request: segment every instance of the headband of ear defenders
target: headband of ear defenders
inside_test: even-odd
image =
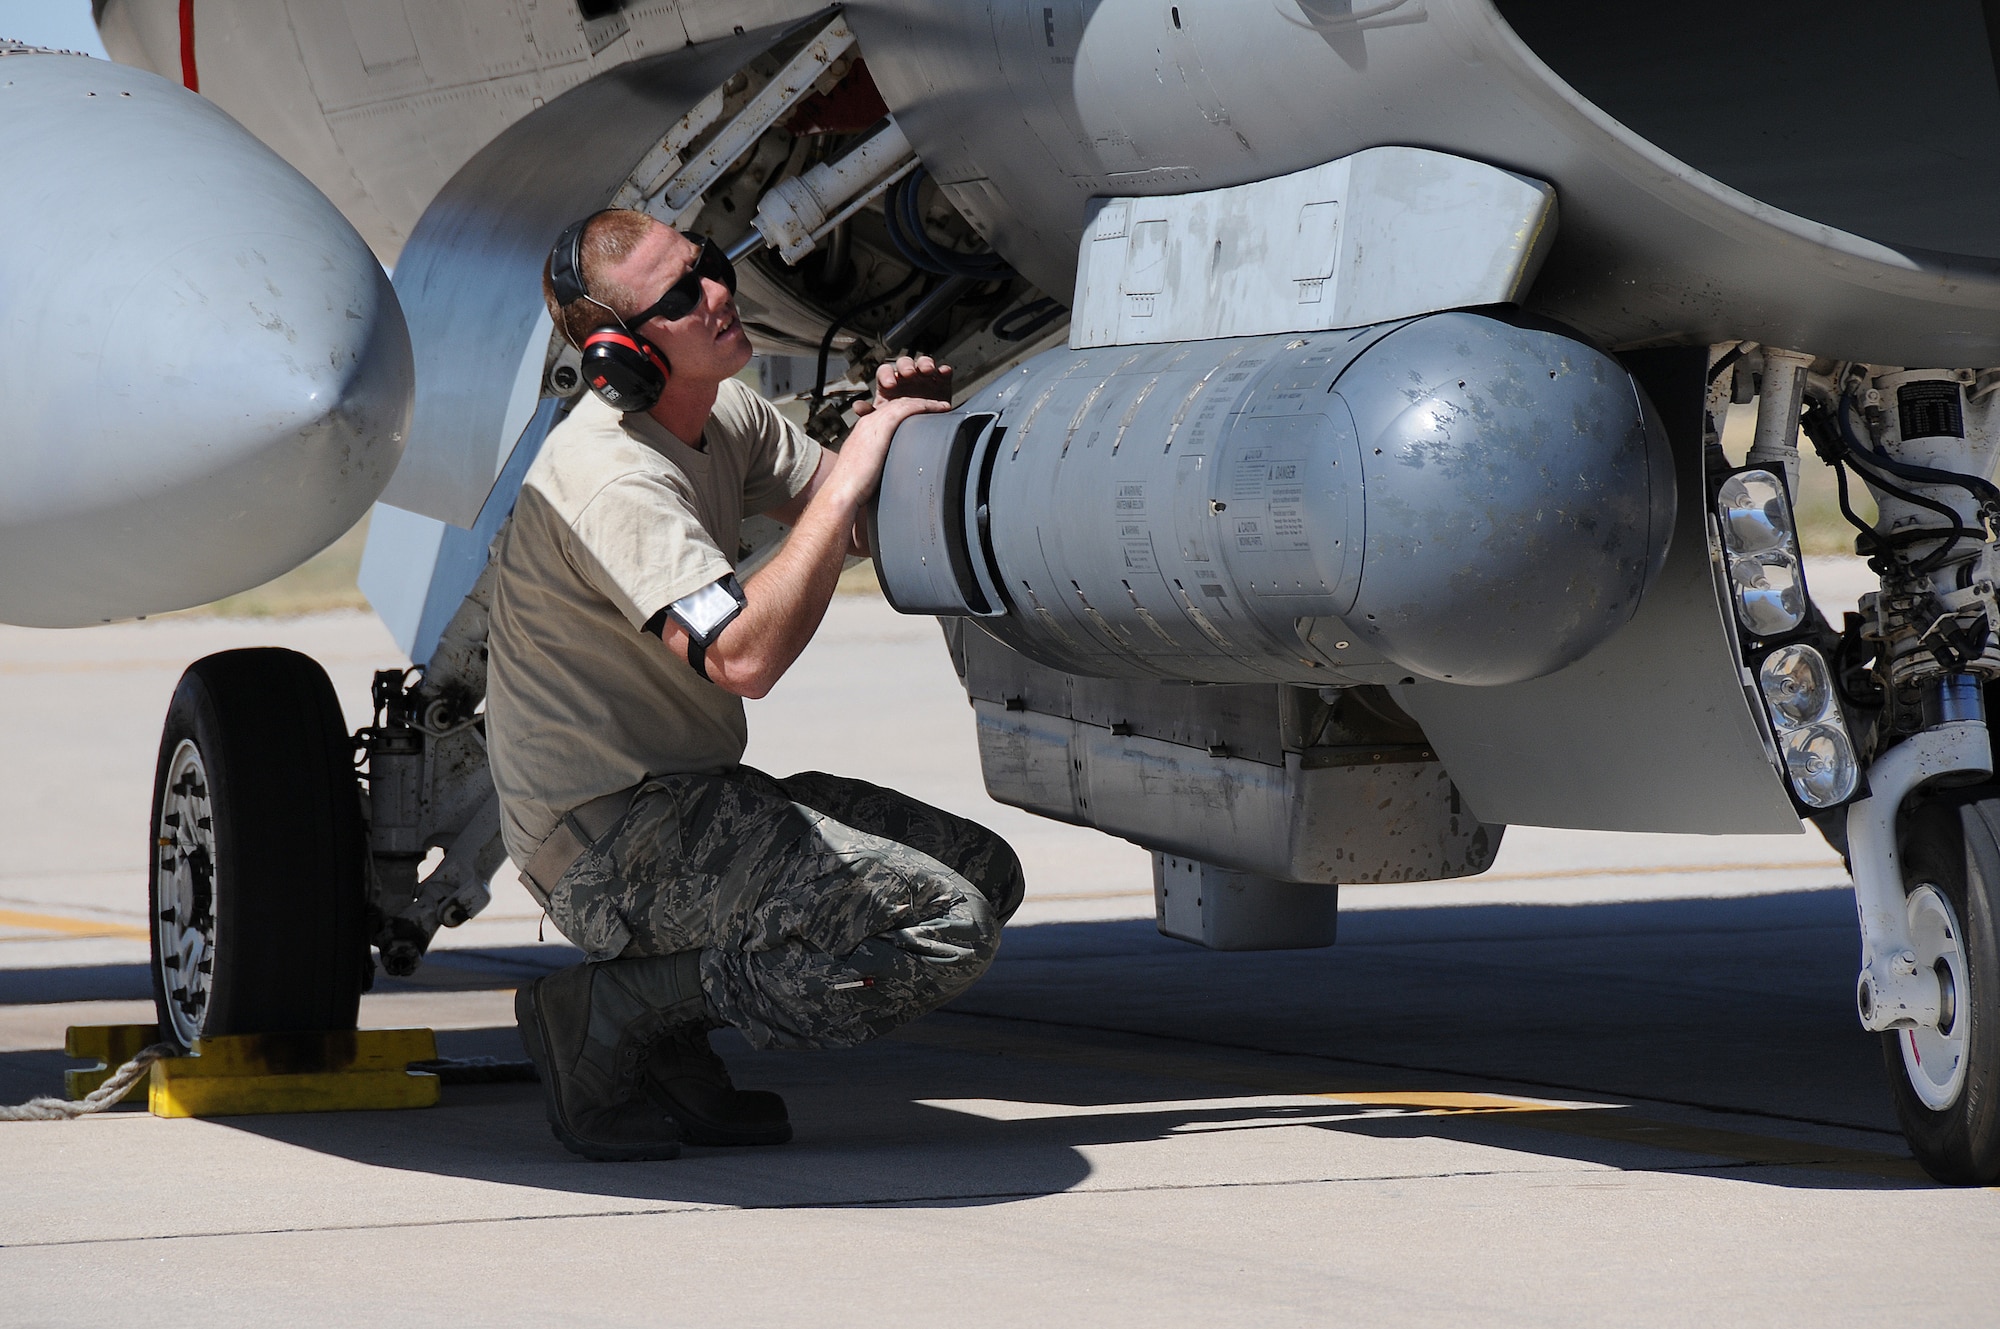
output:
[[[563,231],[552,248],[550,256],[550,271],[551,283],[559,305],[564,306],[589,295],[581,273],[582,261],[581,249],[585,232],[590,222],[603,214],[601,210],[574,222]]]

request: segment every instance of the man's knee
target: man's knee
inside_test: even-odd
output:
[[[901,792],[853,778],[814,771],[787,776],[780,783],[788,797],[853,828],[917,849],[974,883],[998,911],[1003,922],[1018,908],[1025,888],[1018,858],[1005,840],[981,824],[936,807]]]
[[[1000,941],[1002,921],[995,906],[982,891],[958,891],[952,907],[937,916],[888,934],[904,949],[929,962],[983,973],[996,954]]]
[[[840,952],[798,944],[768,950],[707,952],[703,957],[710,1001],[719,1017],[740,1029],[755,1047],[844,1048],[874,1039],[931,1011],[964,992],[991,966],[999,943],[1001,921],[982,892],[960,886],[946,909],[930,917],[873,934]]]
[[[849,966],[882,989],[874,995],[881,1008],[875,1019],[888,1018],[884,1028],[899,1025],[928,1012],[963,993],[989,969],[998,950],[1002,921],[986,896],[976,891],[962,891],[947,912],[869,939],[844,958]]]
[[[977,828],[983,838],[981,848],[966,874],[991,905],[998,922],[1003,924],[1010,920],[1022,903],[1025,895],[1025,875],[1017,854],[1006,840],[996,833],[982,826]]]

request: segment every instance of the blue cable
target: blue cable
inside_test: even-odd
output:
[[[904,260],[917,270],[935,275],[947,275],[919,251],[903,232],[900,215],[903,181],[898,181],[890,190],[884,201],[883,216],[890,241]]]
[[[920,272],[929,272],[934,276],[946,276],[945,270],[930,260],[902,231],[902,183],[899,179],[890,189],[882,207],[882,220],[888,224],[888,240],[902,256],[902,260]]]
[[[920,164],[893,189],[884,210],[891,241],[906,260],[925,271],[939,275],[960,276],[981,280],[992,280],[1012,275],[1012,268],[1002,259],[993,253],[963,254],[947,249],[933,241],[923,225],[918,198],[920,186],[926,172]]]

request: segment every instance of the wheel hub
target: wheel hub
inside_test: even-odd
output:
[[[1966,960],[1961,927],[1949,900],[1931,883],[1918,885],[1907,897],[1910,937],[1920,968],[1930,968],[1937,976],[1940,997],[1938,1026],[1901,1030],[1901,1054],[1911,1088],[1926,1106],[1937,1112],[1952,1106],[1962,1090],[1966,1076],[1968,1041],[1966,1022],[1959,1018],[1966,981]],[[1968,864],[1972,888],[1981,889],[1976,865]]]
[[[157,913],[154,921],[155,953],[169,1028],[162,1031],[186,1048],[201,1032],[209,1002],[215,946],[214,888],[216,856],[213,810],[208,779],[200,751],[192,741],[182,740],[168,762],[157,826]]]

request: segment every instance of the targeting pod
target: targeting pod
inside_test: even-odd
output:
[[[902,612],[970,616],[1013,650],[1066,673],[1100,677],[1332,685],[1430,680],[1490,686],[1541,677],[1582,658],[1628,622],[1666,557],[1676,506],[1670,446],[1646,397],[1617,361],[1558,328],[1486,314],[1453,312],[1349,331],[1046,352],[949,414],[915,417],[898,430],[874,513],[877,568],[889,601]]]

